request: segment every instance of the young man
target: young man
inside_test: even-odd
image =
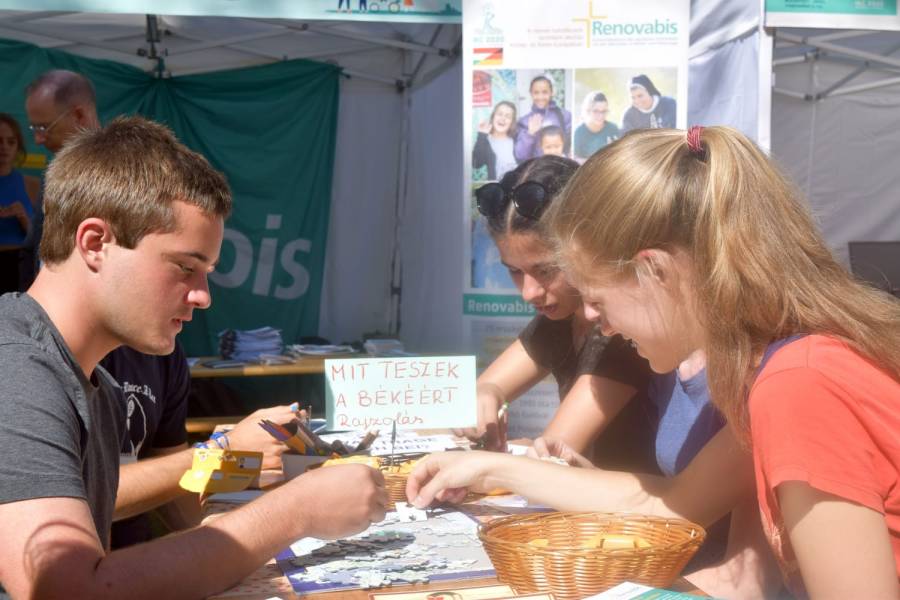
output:
[[[387,497],[380,472],[358,465],[318,470],[288,482],[252,503],[196,529],[110,553],[109,534],[118,480],[118,457],[125,416],[113,379],[96,363],[112,349],[124,343],[144,353],[167,354],[173,351],[176,335],[194,311],[210,305],[207,277],[218,259],[225,219],[232,205],[225,178],[183,145],[164,127],[136,117],[117,119],[104,129],[83,132],[70,139],[48,169],[45,190],[45,236],[41,246],[42,269],[28,293],[0,296],[0,456],[0,578],[0,583],[13,598],[50,597],[87,598],[201,598],[233,585],[293,540],[307,536],[330,538],[356,533],[384,516]]]
[[[180,476],[191,465],[192,453],[188,448],[185,424],[190,386],[189,370],[181,346],[176,344],[174,351],[164,356],[147,354],[125,346],[117,347],[99,362],[119,384],[123,392],[126,427],[120,457],[122,465],[112,532],[112,549],[150,540],[152,533],[147,511],[161,507],[167,525],[173,529],[183,529],[199,524],[200,512],[196,495],[187,493],[177,486]],[[57,154],[78,131],[99,129],[94,86],[84,75],[66,70],[52,70],[42,74],[26,87],[26,110],[36,142]],[[267,466],[276,466],[284,446],[274,440],[257,425],[261,417],[284,423],[294,416],[286,406],[255,413],[243,421],[228,435],[231,446],[235,449],[265,452]],[[149,461],[134,465],[137,459]]]

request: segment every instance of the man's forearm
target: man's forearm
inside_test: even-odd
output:
[[[146,512],[162,505],[188,492],[180,488],[178,483],[183,473],[191,467],[193,455],[191,448],[167,455],[141,460],[137,462],[120,466],[119,485],[116,500],[114,519],[119,520]]]

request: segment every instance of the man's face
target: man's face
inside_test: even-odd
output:
[[[53,153],[59,152],[66,140],[76,132],[81,124],[78,120],[78,113],[84,109],[77,107],[66,108],[57,106],[51,94],[42,90],[38,90],[26,99],[26,111],[30,124],[37,129],[34,133],[34,138],[36,143],[45,147]]]
[[[98,308],[103,326],[115,340],[145,353],[163,355],[173,351],[176,335],[181,331],[183,323],[190,320],[194,309],[206,309],[211,303],[207,278],[217,262],[223,237],[223,218],[205,215],[196,206],[176,201],[173,206],[176,216],[176,230],[170,233],[152,233],[144,236],[134,249],[127,249],[113,243],[109,247],[101,272],[100,304]]]

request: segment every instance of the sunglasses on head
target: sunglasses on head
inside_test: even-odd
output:
[[[551,196],[548,190],[540,183],[532,181],[526,181],[508,192],[498,183],[488,183],[480,187],[475,191],[477,208],[481,214],[489,218],[499,216],[506,210],[508,205],[512,202],[518,214],[524,217],[535,220],[539,219]]]

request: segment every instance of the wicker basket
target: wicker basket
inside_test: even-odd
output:
[[[637,582],[656,587],[666,587],[672,583],[702,543],[706,535],[702,527],[688,521],[630,514],[562,512],[500,518],[479,526],[479,536],[495,568],[499,580],[511,586],[518,594],[551,593],[559,600],[574,600],[598,593],[625,581]],[[637,537],[647,542],[647,547],[608,549],[584,547],[600,536],[611,534]],[[534,545],[533,540],[546,540],[546,546]]]
[[[386,472],[385,469],[382,469],[389,501],[386,509],[393,510],[396,502],[407,502],[406,491],[406,486],[408,477],[408,473],[396,473]]]

